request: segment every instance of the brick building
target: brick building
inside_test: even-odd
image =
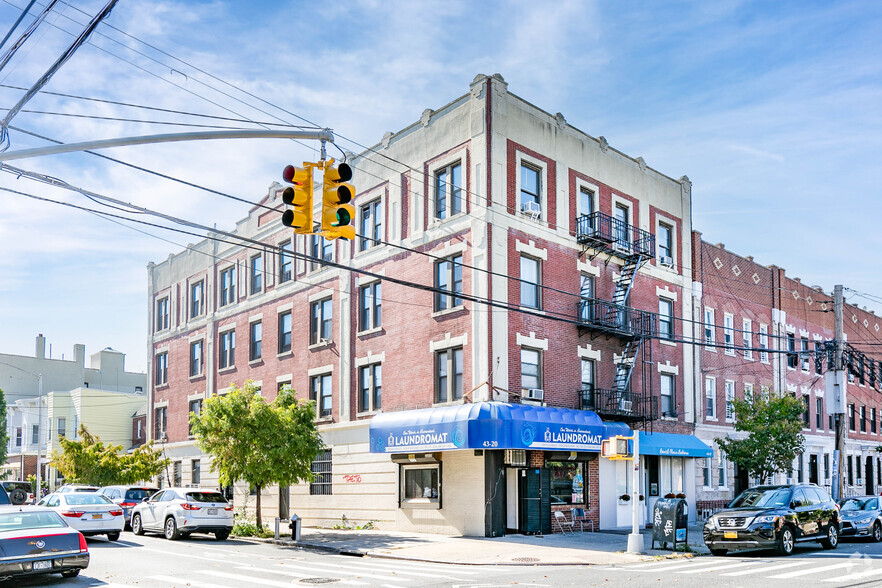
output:
[[[835,431],[825,398],[826,357],[817,365],[815,361],[817,346],[834,338],[833,296],[819,287],[805,285],[797,278],[788,277],[782,267],[760,265],[750,256],[744,257],[726,250],[722,244],[707,244],[696,231],[693,236],[695,266],[693,270],[696,321],[695,338],[702,343],[695,386],[703,399],[695,433],[714,449],[714,456],[706,460],[699,471],[697,493],[700,509],[733,498],[739,491],[757,482],[724,459],[713,439],[736,435],[730,401],[736,397],[772,393],[790,393],[805,400],[804,420],[805,452],[795,460],[792,471],[773,480],[781,484],[789,481],[810,482],[831,488]],[[882,484],[880,468],[882,424],[880,397],[882,367],[870,359],[882,341],[882,320],[871,311],[846,303],[844,311],[844,336],[854,351],[853,373],[848,377],[848,422],[844,478],[847,494],[877,494]]]
[[[685,176],[677,181],[626,155],[509,92],[502,77],[478,75],[465,94],[397,133],[387,133],[376,147],[348,158],[354,170],[356,233],[379,240],[332,241],[295,234],[280,223],[282,185],[274,184],[233,233],[263,243],[261,248],[207,239],[148,267],[151,345],[149,432],[174,460],[175,483],[217,483],[188,430],[188,416],[205,398],[252,379],[269,399],[284,385],[316,403],[316,419],[329,450],[314,461],[315,482],[290,488],[271,488],[263,502],[268,517],[296,512],[309,525],[331,525],[341,520],[374,521],[382,528],[474,535],[550,530],[552,510],[582,508],[600,529],[630,526],[631,509],[617,499],[630,490],[625,463],[598,459],[600,437],[634,428],[643,429],[645,514],[659,496],[695,488],[695,462],[711,450],[692,435],[696,416],[692,346],[684,343],[683,325],[693,324],[691,184]],[[236,487],[235,501],[250,500],[246,489]]]

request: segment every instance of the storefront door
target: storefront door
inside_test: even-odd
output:
[[[542,534],[551,532],[550,493],[550,479],[548,470],[544,468],[527,468],[521,470],[518,478],[519,512],[518,531],[525,534]]]

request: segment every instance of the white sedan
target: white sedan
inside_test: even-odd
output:
[[[89,492],[75,493],[53,493],[43,498],[38,504],[55,510],[73,528],[79,531],[85,536],[105,534],[110,541],[117,541],[124,527],[125,521],[122,508],[118,505],[104,496],[96,493]]]

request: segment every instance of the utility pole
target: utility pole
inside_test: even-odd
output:
[[[834,346],[833,365],[828,367],[833,371],[832,378],[827,376],[827,391],[831,396],[829,401],[833,403],[835,418],[835,446],[834,459],[838,475],[834,476],[833,485],[834,500],[840,500],[843,496],[843,485],[845,458],[845,450],[847,407],[847,380],[844,370],[844,332],[843,309],[844,303],[842,286],[837,284],[834,288]]]

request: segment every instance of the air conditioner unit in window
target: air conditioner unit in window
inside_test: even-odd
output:
[[[529,400],[542,401],[544,398],[544,389],[528,389],[524,397]]]
[[[619,399],[619,409],[624,412],[631,412],[632,408],[632,401],[628,400],[621,399],[620,401]]]
[[[521,212],[526,215],[530,216],[533,220],[537,219],[541,214],[541,209],[540,205],[536,202],[529,201],[522,204],[521,208]]]
[[[660,265],[667,267],[673,267],[674,263],[673,262],[673,258],[670,256],[669,256],[664,255],[660,256],[659,261]]]

